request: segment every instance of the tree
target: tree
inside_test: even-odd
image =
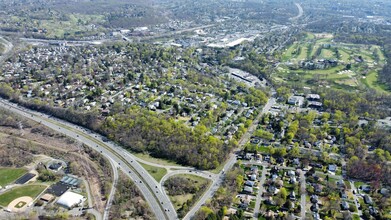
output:
[[[300,154],[300,150],[299,146],[295,145],[294,145],[289,152],[290,156],[294,157],[298,157]]]
[[[286,201],[288,194],[287,190],[285,188],[281,188],[279,192],[277,194],[273,199],[275,201],[276,205],[280,206],[281,208],[286,202]]]

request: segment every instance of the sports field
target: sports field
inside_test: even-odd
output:
[[[9,203],[18,198],[27,196],[33,198],[35,198],[48,187],[44,185],[24,185],[26,186],[17,187],[13,188],[6,192],[0,195],[0,206],[6,207]]]
[[[26,173],[27,173],[27,170],[23,168],[0,168],[0,186],[4,186],[3,187],[13,182],[22,176]]]

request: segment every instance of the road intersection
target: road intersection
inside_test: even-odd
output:
[[[236,162],[236,155],[232,154],[225,164],[223,169],[217,174],[206,171],[200,171],[190,167],[174,166],[164,166],[146,161],[133,155],[120,146],[110,141],[105,141],[106,138],[89,130],[63,120],[22,107],[16,104],[0,98],[0,106],[29,119],[37,122],[85,144],[95,150],[99,152],[110,161],[113,167],[114,179],[113,185],[103,217],[103,219],[108,219],[110,207],[114,197],[115,191],[115,187],[118,177],[117,169],[121,170],[135,182],[149,204],[157,219],[178,219],[177,214],[163,187],[164,181],[171,176],[181,174],[192,174],[209,179],[213,182],[208,189],[194,205],[183,219],[191,219],[200,208],[210,198],[211,198],[223,182],[225,171],[231,169]],[[239,149],[250,139],[251,135],[255,130],[262,115],[268,111],[275,102],[275,98],[270,98],[261,112],[239,142]],[[168,174],[158,183],[142,166],[139,162],[168,169]]]
[[[52,129],[77,140],[85,144],[95,150],[99,151],[102,155],[110,160],[114,161],[115,165],[120,168],[123,172],[135,182],[149,204],[157,219],[177,219],[177,215],[168,197],[163,194],[153,177],[143,168],[131,154],[123,154],[123,149],[110,142],[104,142],[102,136],[65,121],[53,118],[51,116],[33,111],[9,102],[5,100],[0,100],[0,107],[8,109],[12,112],[42,124]],[[109,200],[112,200],[113,194],[111,194]],[[109,216],[103,214],[106,218]]]

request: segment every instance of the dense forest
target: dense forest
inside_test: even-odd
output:
[[[233,146],[232,144],[224,144],[222,140],[207,134],[207,128],[204,125],[196,126],[194,130],[174,120],[158,114],[135,107],[127,110],[125,114],[119,114],[113,117],[108,117],[104,122],[101,128],[102,133],[106,134],[110,138],[117,140],[126,147],[134,151],[143,152],[149,152],[153,157],[170,158],[182,164],[189,165],[203,169],[212,169],[217,167],[224,160],[231,150]]]
[[[58,117],[68,120],[72,122],[98,131],[112,139],[119,142],[127,148],[137,152],[149,152],[153,156],[161,158],[170,158],[182,164],[192,166],[203,169],[212,169],[217,167],[221,162],[225,160],[230,151],[234,147],[234,143],[224,144],[222,140],[207,134],[207,129],[204,125],[197,126],[194,130],[174,120],[138,107],[134,107],[127,110],[126,113],[116,115],[108,118],[102,122],[99,116],[93,113],[80,113],[70,109],[55,108],[39,103],[24,102],[19,100],[21,104],[32,109],[55,115]]]

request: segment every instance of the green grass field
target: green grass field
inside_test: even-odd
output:
[[[332,35],[322,34],[316,36],[311,33],[307,33],[304,37],[293,43],[282,55],[282,60],[287,63],[281,63],[278,68],[277,73],[274,77],[275,82],[280,82],[300,84],[304,86],[318,86],[320,82],[324,85],[339,89],[349,90],[371,88],[381,92],[388,92],[384,85],[378,83],[377,79],[378,77],[377,73],[385,62],[385,58],[380,46],[374,45],[367,45],[342,43],[333,41]],[[306,70],[301,68],[300,61],[307,59],[316,61],[322,59],[335,59],[342,62],[338,66],[325,69]],[[346,68],[348,63],[352,63],[351,68],[353,74],[337,74]],[[364,62],[356,62],[355,59],[360,56],[363,58]],[[363,74],[368,72],[369,69],[369,73],[366,78],[362,78]],[[337,48],[339,52],[339,55],[335,52]]]
[[[197,200],[198,198],[193,197],[196,195],[192,194],[182,194],[184,195],[169,196],[171,201],[173,204],[176,210],[180,209],[183,205],[183,204],[187,202],[188,200],[193,199]],[[195,186],[200,188],[202,185],[206,184],[208,185],[207,189],[211,183],[211,181],[207,179],[198,176],[187,174],[182,174],[180,175],[176,175],[179,176],[184,177],[192,180],[195,182]]]
[[[306,39],[313,40],[311,39],[315,39],[315,35],[311,33],[306,33]]]
[[[370,73],[366,75],[366,78],[361,80],[366,86],[375,90],[379,92],[389,92],[386,87],[386,86],[379,83],[378,84],[377,78],[378,80],[378,73],[375,71],[371,71]]]
[[[48,187],[44,185],[26,185],[24,186],[19,187],[15,188],[12,188],[11,190],[4,193],[0,195],[0,205],[4,207],[9,206],[7,205],[15,199],[20,197],[27,196],[34,198],[36,197]]]
[[[175,210],[176,210],[180,209],[183,205],[183,204],[187,202],[188,200],[193,199],[194,194],[185,194],[183,195],[169,196],[170,199],[174,206]]]
[[[299,60],[306,60],[307,58],[308,45],[305,45],[301,46],[300,54],[297,56],[298,61]]]
[[[343,62],[348,63],[350,59],[350,55],[344,50],[339,50],[339,51],[341,58],[340,58]]]
[[[294,54],[293,53],[297,50],[298,46],[297,48],[297,43],[295,43],[291,45],[284,54],[283,57],[284,60],[286,61],[292,59],[293,56],[294,58]]]
[[[27,170],[23,168],[0,168],[0,186],[5,186],[13,182],[22,176],[26,173],[27,173]]]
[[[329,49],[322,49],[321,52],[320,57],[324,59],[332,59],[336,58],[334,54],[334,52]]]
[[[181,165],[174,162],[175,161],[170,161],[165,159],[157,158],[153,157],[148,154],[144,153],[131,153],[135,156],[143,160],[153,163],[158,164],[164,166],[181,166]]]
[[[167,170],[164,168],[157,167],[145,164],[140,162],[141,165],[147,170],[150,175],[154,177],[157,182],[161,182],[160,181],[163,177],[163,176],[167,174]]]
[[[376,48],[375,51],[379,57],[379,60],[383,62],[386,60],[386,59],[383,52],[382,52],[380,48]]]

